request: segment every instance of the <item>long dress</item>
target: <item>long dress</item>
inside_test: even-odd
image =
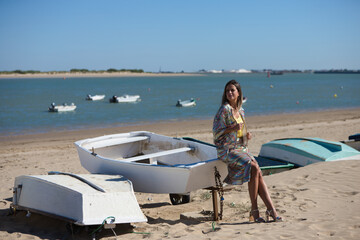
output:
[[[250,181],[251,160],[255,158],[248,152],[246,136],[246,127],[243,131],[244,137],[238,139],[238,134],[236,131],[228,133],[224,133],[227,127],[236,123],[237,122],[232,113],[232,107],[227,103],[220,107],[217,113],[214,118],[213,126],[213,130],[214,142],[217,148],[218,159],[224,161],[228,166],[228,175],[225,179],[224,182],[228,184],[236,185],[240,185],[249,181]],[[242,107],[239,111],[241,117],[244,123],[245,123],[244,109],[243,111]]]

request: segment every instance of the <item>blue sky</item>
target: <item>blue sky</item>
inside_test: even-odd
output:
[[[279,69],[360,69],[360,1],[356,0],[250,0],[246,1],[236,0],[104,0],[0,0],[0,71],[10,70],[68,71],[73,68],[85,68],[91,70],[105,70],[109,68],[142,69],[146,71],[185,71],[190,72],[202,69],[262,69],[266,68]]]

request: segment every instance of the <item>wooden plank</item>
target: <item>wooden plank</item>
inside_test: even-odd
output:
[[[185,152],[193,150],[193,148],[187,147],[182,147],[184,148],[179,148],[175,149],[167,150],[159,152],[152,153],[139,156],[127,158],[126,159],[122,159],[121,161],[130,162],[142,160],[152,158],[158,157],[175,154],[178,153]]]

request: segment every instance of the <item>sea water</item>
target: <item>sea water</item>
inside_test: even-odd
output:
[[[235,79],[242,85],[243,94],[248,98],[244,106],[247,115],[260,115],[278,113],[288,113],[360,107],[360,74],[326,74],[292,73],[280,75],[274,75],[268,78],[266,74],[258,73],[254,74],[201,74],[193,76],[100,77],[74,78],[36,78],[0,79],[0,135],[13,135],[44,132],[58,130],[70,130],[131,125],[148,122],[169,121],[192,119],[211,119],[219,108],[224,87],[227,81]],[[78,107],[74,112],[52,113],[48,112],[48,108],[52,102],[59,104],[65,103],[69,104],[73,103]],[[141,101],[134,103],[109,103],[109,98],[114,95],[119,96],[124,94],[140,95]],[[176,107],[177,99],[186,100],[194,97],[196,101],[196,107]],[[85,101],[87,95],[106,94],[105,99],[100,101]]]

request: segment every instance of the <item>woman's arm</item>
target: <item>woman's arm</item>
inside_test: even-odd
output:
[[[234,123],[230,125],[228,125],[229,120],[231,116],[231,109],[227,108],[226,106],[222,106],[219,110],[215,116],[213,126],[213,130],[214,140],[217,141],[221,141],[224,136],[224,135],[237,131],[243,127],[242,124]]]

